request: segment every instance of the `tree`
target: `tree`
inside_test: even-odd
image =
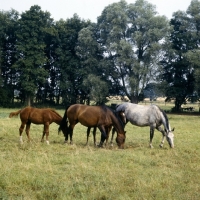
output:
[[[15,76],[16,72],[10,67],[15,63],[16,59],[16,37],[15,32],[16,30],[19,13],[18,12],[14,10],[9,10],[11,11],[4,12],[0,12],[0,81],[1,85],[0,89],[1,97],[0,104],[4,106],[7,105],[7,106],[14,101],[14,94]]]
[[[44,51],[46,59],[46,64],[45,62],[44,69],[48,72],[48,76],[43,84],[43,82],[40,82],[38,87],[36,99],[38,96],[38,100],[40,100],[44,103],[45,102],[49,102],[52,104],[56,103],[55,102],[55,96],[56,98],[56,102],[58,105],[59,103],[59,91],[58,87],[59,77],[59,70],[56,66],[55,63],[57,59],[56,53],[56,49],[58,45],[57,40],[58,36],[58,32],[55,25],[55,23],[53,20],[48,22],[50,23],[46,29],[44,40],[45,44],[45,48]]]
[[[165,16],[156,16],[155,6],[143,0],[138,0],[133,4],[128,5],[124,0],[122,0],[118,3],[115,3],[110,5],[103,10],[102,15],[98,19],[98,23],[100,35],[100,41],[105,49],[104,53],[110,61],[110,65],[113,73],[112,78],[116,80],[117,79],[119,84],[122,84],[123,89],[123,93],[127,95],[131,101],[137,103],[138,101],[139,95],[142,90],[150,81],[154,81],[158,71],[158,63],[159,53],[162,47],[162,42],[168,31],[168,22]]]
[[[200,57],[200,53],[199,49],[200,45],[200,1],[196,0],[192,0],[186,12],[190,23],[190,30],[191,36],[193,39],[194,44],[194,48],[190,50],[186,53],[187,60],[189,61],[191,67],[194,68],[195,87],[195,91],[198,95],[198,99],[200,96]]]
[[[83,82],[83,86],[84,86],[86,91],[87,91],[89,98],[88,98],[90,103],[90,99],[95,101],[96,105],[102,105],[106,103],[106,98],[108,95],[108,89],[107,84],[106,82],[101,80],[100,77],[96,76],[92,74],[91,74],[86,78],[85,78]],[[88,104],[90,104],[89,102]]]
[[[82,69],[84,69],[86,77],[89,74],[87,73],[92,73],[102,77],[103,75],[103,70],[100,66],[100,63],[103,59],[103,50],[101,46],[98,42],[98,37],[96,28],[96,24],[91,24],[91,25],[85,28],[81,29],[78,35],[78,41],[76,47],[76,53],[80,59]]]
[[[82,29],[79,33],[78,42],[76,49],[76,52],[80,59],[81,69],[82,67],[83,80],[83,85],[82,89],[87,98],[88,105],[90,103],[90,99],[95,100],[97,105],[98,104],[104,104],[106,101],[106,96],[108,95],[108,91],[112,89],[113,91],[113,85],[110,79],[109,80],[110,74],[108,68],[106,65],[106,61],[104,59],[103,52],[103,48],[99,42],[98,43],[99,37],[99,33],[96,24],[91,24],[91,25],[87,27]],[[102,95],[101,97],[100,99],[100,95]]]
[[[14,67],[17,71],[18,77],[18,84],[19,90],[23,91],[26,96],[27,104],[30,105],[31,103],[31,99],[34,97],[39,84],[44,83],[48,75],[48,73],[44,67],[47,61],[47,56],[46,58],[45,51],[46,45],[44,40],[49,27],[51,26],[53,21],[50,17],[50,12],[43,12],[38,5],[33,6],[27,11],[21,14],[21,18],[19,20],[19,24],[17,32],[17,46],[18,60]]]
[[[180,111],[182,103],[186,103],[187,98],[193,95],[194,91],[195,78],[194,77],[194,67],[191,63],[189,59],[189,54],[187,54],[197,48],[196,38],[194,34],[193,26],[190,19],[187,15],[187,12],[179,11],[174,13],[173,17],[170,22],[172,29],[169,39],[170,44],[171,48],[168,49],[162,62],[161,62],[164,68],[164,79],[167,83],[166,94],[168,99],[175,98],[175,110]]]
[[[82,103],[83,99],[82,100],[83,92],[81,89],[83,81],[83,76],[86,72],[84,71],[80,62],[80,59],[76,53],[76,46],[78,42],[78,34],[80,30],[88,26],[91,22],[82,20],[75,14],[72,18],[65,20],[67,21],[61,20],[56,23],[56,27],[58,31],[58,38],[56,52],[57,60],[55,63],[55,67],[59,69],[59,79],[58,86],[60,89],[62,98],[65,105],[77,103],[77,102]]]

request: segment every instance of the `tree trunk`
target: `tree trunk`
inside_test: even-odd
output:
[[[138,103],[138,96],[132,95],[131,94],[131,99],[130,97],[131,103],[139,104]]]
[[[29,94],[27,97],[27,106],[31,106],[31,98]]]
[[[177,98],[175,101],[175,110],[177,111],[181,111],[181,109],[182,101],[179,101]]]

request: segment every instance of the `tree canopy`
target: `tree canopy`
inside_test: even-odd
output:
[[[0,102],[2,106],[12,104],[16,100],[29,105],[33,102],[42,103],[51,102],[49,103],[68,105],[76,103],[85,103],[90,104],[91,100],[98,104],[104,104],[108,95],[126,95],[133,102],[138,103],[149,88],[156,87],[159,94],[158,88],[162,88],[162,93],[169,99],[175,98],[175,109],[179,110],[181,106],[188,98],[193,97],[199,98],[200,70],[199,32],[200,28],[200,4],[199,0],[193,0],[186,11],[178,11],[174,13],[172,19],[168,20],[165,16],[158,15],[155,6],[144,0],[138,0],[133,3],[129,4],[124,0],[105,6],[96,23],[82,19],[76,14],[70,19],[54,21],[49,12],[43,11],[38,5],[34,5],[28,10],[20,14],[14,10],[0,13],[0,62],[1,80],[0,94],[4,97]]]

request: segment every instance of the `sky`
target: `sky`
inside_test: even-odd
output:
[[[0,0],[0,11],[8,11],[12,9],[17,10],[20,14],[30,9],[31,6],[36,5],[40,6],[42,11],[46,11],[50,12],[52,18],[56,21],[63,19],[65,20],[69,18],[72,18],[75,13],[82,19],[89,20],[93,22],[97,22],[97,17],[99,17],[106,6],[115,2],[119,2],[121,0]],[[186,11],[192,0],[146,0],[150,3],[156,6],[156,10],[159,15],[165,15],[169,19],[171,19],[173,13],[179,10]],[[127,4],[135,3],[135,0],[126,0]]]

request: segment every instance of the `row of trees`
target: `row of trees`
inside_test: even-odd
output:
[[[176,11],[170,21],[164,16],[159,16],[156,11],[155,6],[143,0],[138,0],[133,4],[127,4],[126,1],[122,0],[116,3],[106,6],[96,24],[79,18],[76,14],[70,19],[55,21],[52,19],[50,13],[42,11],[40,7],[36,5],[32,6],[29,10],[21,14],[14,10],[0,12],[0,79],[1,83],[0,92],[1,96],[0,105],[5,106],[17,99],[23,103],[30,105],[32,101],[43,103],[48,100],[57,104],[61,103],[65,104],[82,103],[86,102],[89,104],[92,98],[98,105],[106,102],[106,96],[111,95],[119,94],[128,96],[131,101],[137,103],[143,95],[146,88],[152,87],[157,89],[170,100],[171,98],[175,98],[175,109],[179,110],[181,105],[185,102],[188,97],[199,97],[200,72],[199,53],[200,9],[200,2],[197,0],[193,0],[186,11]]]

